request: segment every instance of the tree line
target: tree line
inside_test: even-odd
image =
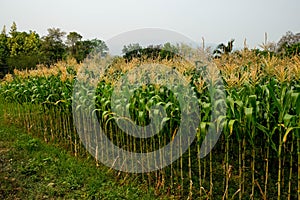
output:
[[[257,54],[265,56],[266,55],[273,55],[281,57],[291,57],[296,55],[300,55],[300,33],[298,33],[294,34],[293,32],[289,31],[284,35],[283,35],[277,43],[275,42],[269,42],[267,37],[267,33],[265,33],[265,41],[261,44],[259,45],[260,49],[256,48],[251,50],[256,52]],[[232,40],[228,41],[227,45],[223,43],[220,43],[213,52],[213,57],[215,58],[219,58],[223,55],[225,55],[229,54],[233,52],[233,44],[235,40],[231,39]],[[244,43],[245,45],[244,49],[247,49],[246,41],[246,39]]]
[[[83,37],[78,32],[69,32],[68,34],[59,28],[49,28],[46,36],[41,36],[34,31],[24,32],[26,31],[18,31],[16,23],[13,22],[8,33],[7,33],[5,25],[0,35],[0,66],[4,67],[8,67],[10,72],[14,69],[30,69],[34,68],[39,64],[50,65],[60,60],[66,59],[68,57],[74,57],[78,62],[82,62],[93,50],[105,57],[108,52],[108,48],[104,41],[96,38],[89,40],[82,40]]]
[[[82,40],[83,37],[78,32],[71,32],[67,33],[58,28],[49,28],[46,36],[41,36],[34,31],[24,32],[18,31],[16,23],[14,21],[8,33],[7,33],[5,25],[0,35],[0,73],[5,68],[11,72],[15,69],[23,70],[24,69],[31,69],[36,68],[37,64],[50,65],[55,63],[60,60],[63,60],[69,57],[75,58],[77,62],[81,62],[93,51],[100,53],[101,56],[106,56],[109,50],[105,42],[97,38],[89,40]],[[192,55],[193,48],[185,44],[181,44],[173,45],[169,43],[165,43],[164,45],[151,45],[145,48],[144,48],[137,43],[133,44],[125,45],[122,50],[123,56],[128,62],[133,58],[139,58],[159,57],[162,59],[171,59],[177,54],[188,56]],[[300,55],[300,33],[294,34],[289,31],[276,43],[267,41],[267,34],[265,37],[265,42],[260,45],[262,50],[252,49],[254,51],[260,54],[271,54],[283,56],[292,56],[296,54]],[[233,48],[234,38],[226,44],[220,43],[212,53],[212,57],[218,58],[225,54],[233,53]]]

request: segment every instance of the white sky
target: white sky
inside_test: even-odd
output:
[[[269,41],[277,41],[289,30],[295,33],[300,31],[300,0],[184,0],[92,0],[0,0],[0,26],[6,25],[8,32],[13,21],[17,23],[18,30],[23,31],[27,31],[32,30],[36,31],[41,35],[47,35],[47,29],[52,27],[59,28],[66,32],[75,31],[79,33],[86,39],[96,38],[106,40],[123,32],[141,28],[157,28],[168,29],[182,34],[201,44],[201,38],[204,37],[207,43],[227,43],[231,38],[235,39],[235,45],[242,48],[245,37],[251,49],[264,41],[264,33],[267,32]]]

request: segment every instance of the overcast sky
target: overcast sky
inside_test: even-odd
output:
[[[278,41],[282,35],[289,31],[295,32],[300,32],[300,0],[184,0],[105,0],[25,0],[0,0],[0,26],[6,25],[8,31],[13,21],[17,22],[18,31],[26,31],[33,30],[37,32],[41,35],[46,35],[48,28],[53,27],[60,28],[66,32],[75,31],[79,33],[86,39],[98,38],[99,39],[107,40],[114,36],[124,32],[142,28],[159,28],[171,30],[182,34],[201,44],[201,38],[204,37],[207,43],[217,43],[226,42],[233,38],[236,46],[243,46],[243,42],[245,38],[251,48],[260,45],[264,40],[264,33],[267,32],[270,41]]]

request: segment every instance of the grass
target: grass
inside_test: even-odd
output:
[[[31,137],[22,130],[12,125],[5,124],[0,119],[0,199],[155,199],[154,192],[152,191],[145,192],[142,185],[135,181],[123,183],[114,176],[112,172],[108,172],[107,168],[100,167],[96,167],[93,158],[76,158],[60,148],[45,143],[40,139]]]

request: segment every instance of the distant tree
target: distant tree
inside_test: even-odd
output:
[[[173,46],[170,42],[168,42],[164,44],[162,48],[162,50],[163,50],[175,53],[176,55],[179,51],[178,46],[177,48],[174,44]]]
[[[124,47],[122,51],[124,53],[123,57],[124,59],[125,57],[126,61],[130,61],[134,58],[141,59],[158,59],[156,58],[163,59],[170,59],[174,57],[179,51],[177,47],[168,43],[164,44],[163,46],[161,45],[149,45],[148,47],[144,48],[137,43],[133,44],[130,44]]]
[[[82,37],[81,35],[76,32],[71,32],[67,35],[67,39],[66,44],[68,45],[70,54],[74,57],[76,54],[77,49],[76,46],[77,48],[76,43],[80,41],[81,41]]]
[[[7,63],[7,59],[9,56],[9,49],[7,44],[8,38],[7,34],[6,33],[6,27],[4,26],[0,35],[0,66],[5,66]]]
[[[21,55],[14,56],[10,56],[7,60],[7,64],[9,67],[9,71],[12,72],[14,68],[15,69],[21,70],[28,69],[35,69],[37,64],[41,63],[40,62],[40,57],[36,54],[27,55],[25,54],[19,54]]]
[[[25,39],[23,49],[23,53],[26,54],[30,55],[31,54],[36,54],[40,49],[41,42],[40,37],[37,33],[33,31],[29,31],[29,33],[28,33],[26,38]]]
[[[134,44],[124,45],[122,51],[122,52],[124,55],[130,52],[139,50],[143,48],[143,47],[138,44],[140,43],[132,43]]]
[[[26,32],[17,32],[15,33],[9,37],[7,42],[11,57],[12,56],[16,56],[20,54],[24,51],[24,46],[25,40],[28,35]]]
[[[71,32],[67,35],[67,39],[66,44],[70,46],[75,46],[75,44],[79,41],[81,41],[82,37],[81,35],[76,32]]]
[[[91,53],[93,46],[90,40],[87,40],[83,41],[78,41],[76,44],[76,48],[77,50],[75,56],[74,54],[74,58],[78,61],[76,62],[82,62],[87,56],[88,55]]]
[[[300,33],[293,34],[291,31],[288,31],[284,36],[283,35],[279,41],[278,40],[276,52],[279,54],[289,56],[295,54],[299,54],[299,46],[298,48],[300,41]]]
[[[122,51],[123,55],[123,59],[124,57],[127,61],[131,61],[134,58],[141,58],[141,50],[144,48],[138,44],[140,43],[132,43],[134,44],[124,45]]]
[[[297,44],[293,44],[289,46],[286,46],[285,49],[285,56],[292,57],[290,56],[299,55],[300,57],[300,43],[295,43]]]
[[[108,53],[108,48],[104,41],[97,39],[94,39],[90,40],[78,41],[76,44],[76,55],[75,53],[74,57],[77,61],[78,62],[82,62],[90,53],[98,54],[102,57],[106,56]]]
[[[181,44],[177,44],[178,53],[182,56],[185,57],[190,57],[193,53],[193,49],[190,45],[183,43],[179,43]]]
[[[140,59],[157,58],[160,56],[161,48],[161,46],[159,45],[149,45],[148,47],[144,48],[137,43],[133,44],[125,45],[122,51],[124,53],[123,58],[125,58],[128,62],[132,60],[134,58]]]
[[[160,58],[161,54],[161,49],[162,49],[161,45],[149,45],[149,46],[140,50],[141,57],[145,59],[153,59]]]
[[[60,28],[49,28],[48,30],[47,28],[48,34],[46,37],[47,37],[53,41],[55,42],[59,42],[61,43],[63,42],[63,38],[66,34],[66,32],[61,31]]]
[[[109,48],[107,46],[105,42],[99,39],[96,38],[91,40],[92,48],[92,52],[100,54],[102,58],[103,57],[106,56],[108,54]]]
[[[10,30],[9,34],[12,36],[16,33],[17,33],[17,26],[15,22],[13,22],[13,23]]]
[[[8,65],[9,65],[11,70],[15,68],[22,69],[30,68],[34,68],[39,61],[39,57],[38,56],[40,48],[40,43],[41,43],[39,35],[36,32],[32,31],[28,32],[30,33],[24,32],[19,32],[18,33],[17,28],[15,23],[14,22],[9,33],[10,35],[11,36],[6,38],[7,46],[9,52],[9,56],[7,56],[7,60],[6,61]],[[3,35],[2,37],[4,41],[5,36]]]
[[[40,56],[42,60],[42,62],[49,65],[54,63],[58,61],[63,59],[64,55],[66,55],[66,46],[63,42],[63,37],[64,37],[66,33],[62,31],[58,28],[49,28],[48,31],[48,35],[43,37],[42,38],[41,47],[41,51]]]
[[[161,49],[160,53],[160,57],[162,58],[171,59],[176,55],[179,53],[179,49],[174,45],[173,46],[170,42],[166,42],[168,43],[165,43]]]
[[[213,52],[214,57],[216,58],[220,57],[224,54],[228,54],[232,52],[233,48],[234,39],[233,39],[229,41],[227,45],[223,44],[224,43],[219,44],[215,50]]]
[[[32,31],[26,32],[19,32],[16,24],[14,21],[10,29],[9,34],[6,33],[6,27],[4,26],[0,35],[0,66],[5,65],[9,65],[11,71],[16,68],[19,69],[35,68],[38,63],[50,65],[65,58],[68,54],[73,56],[78,62],[82,62],[89,54],[96,53],[103,57],[108,54],[108,48],[104,41],[97,39],[82,41],[81,42],[82,36],[76,32],[71,32],[67,35],[65,44],[64,39],[66,33],[57,28],[49,28],[47,35],[41,38],[39,36],[36,32]]]

